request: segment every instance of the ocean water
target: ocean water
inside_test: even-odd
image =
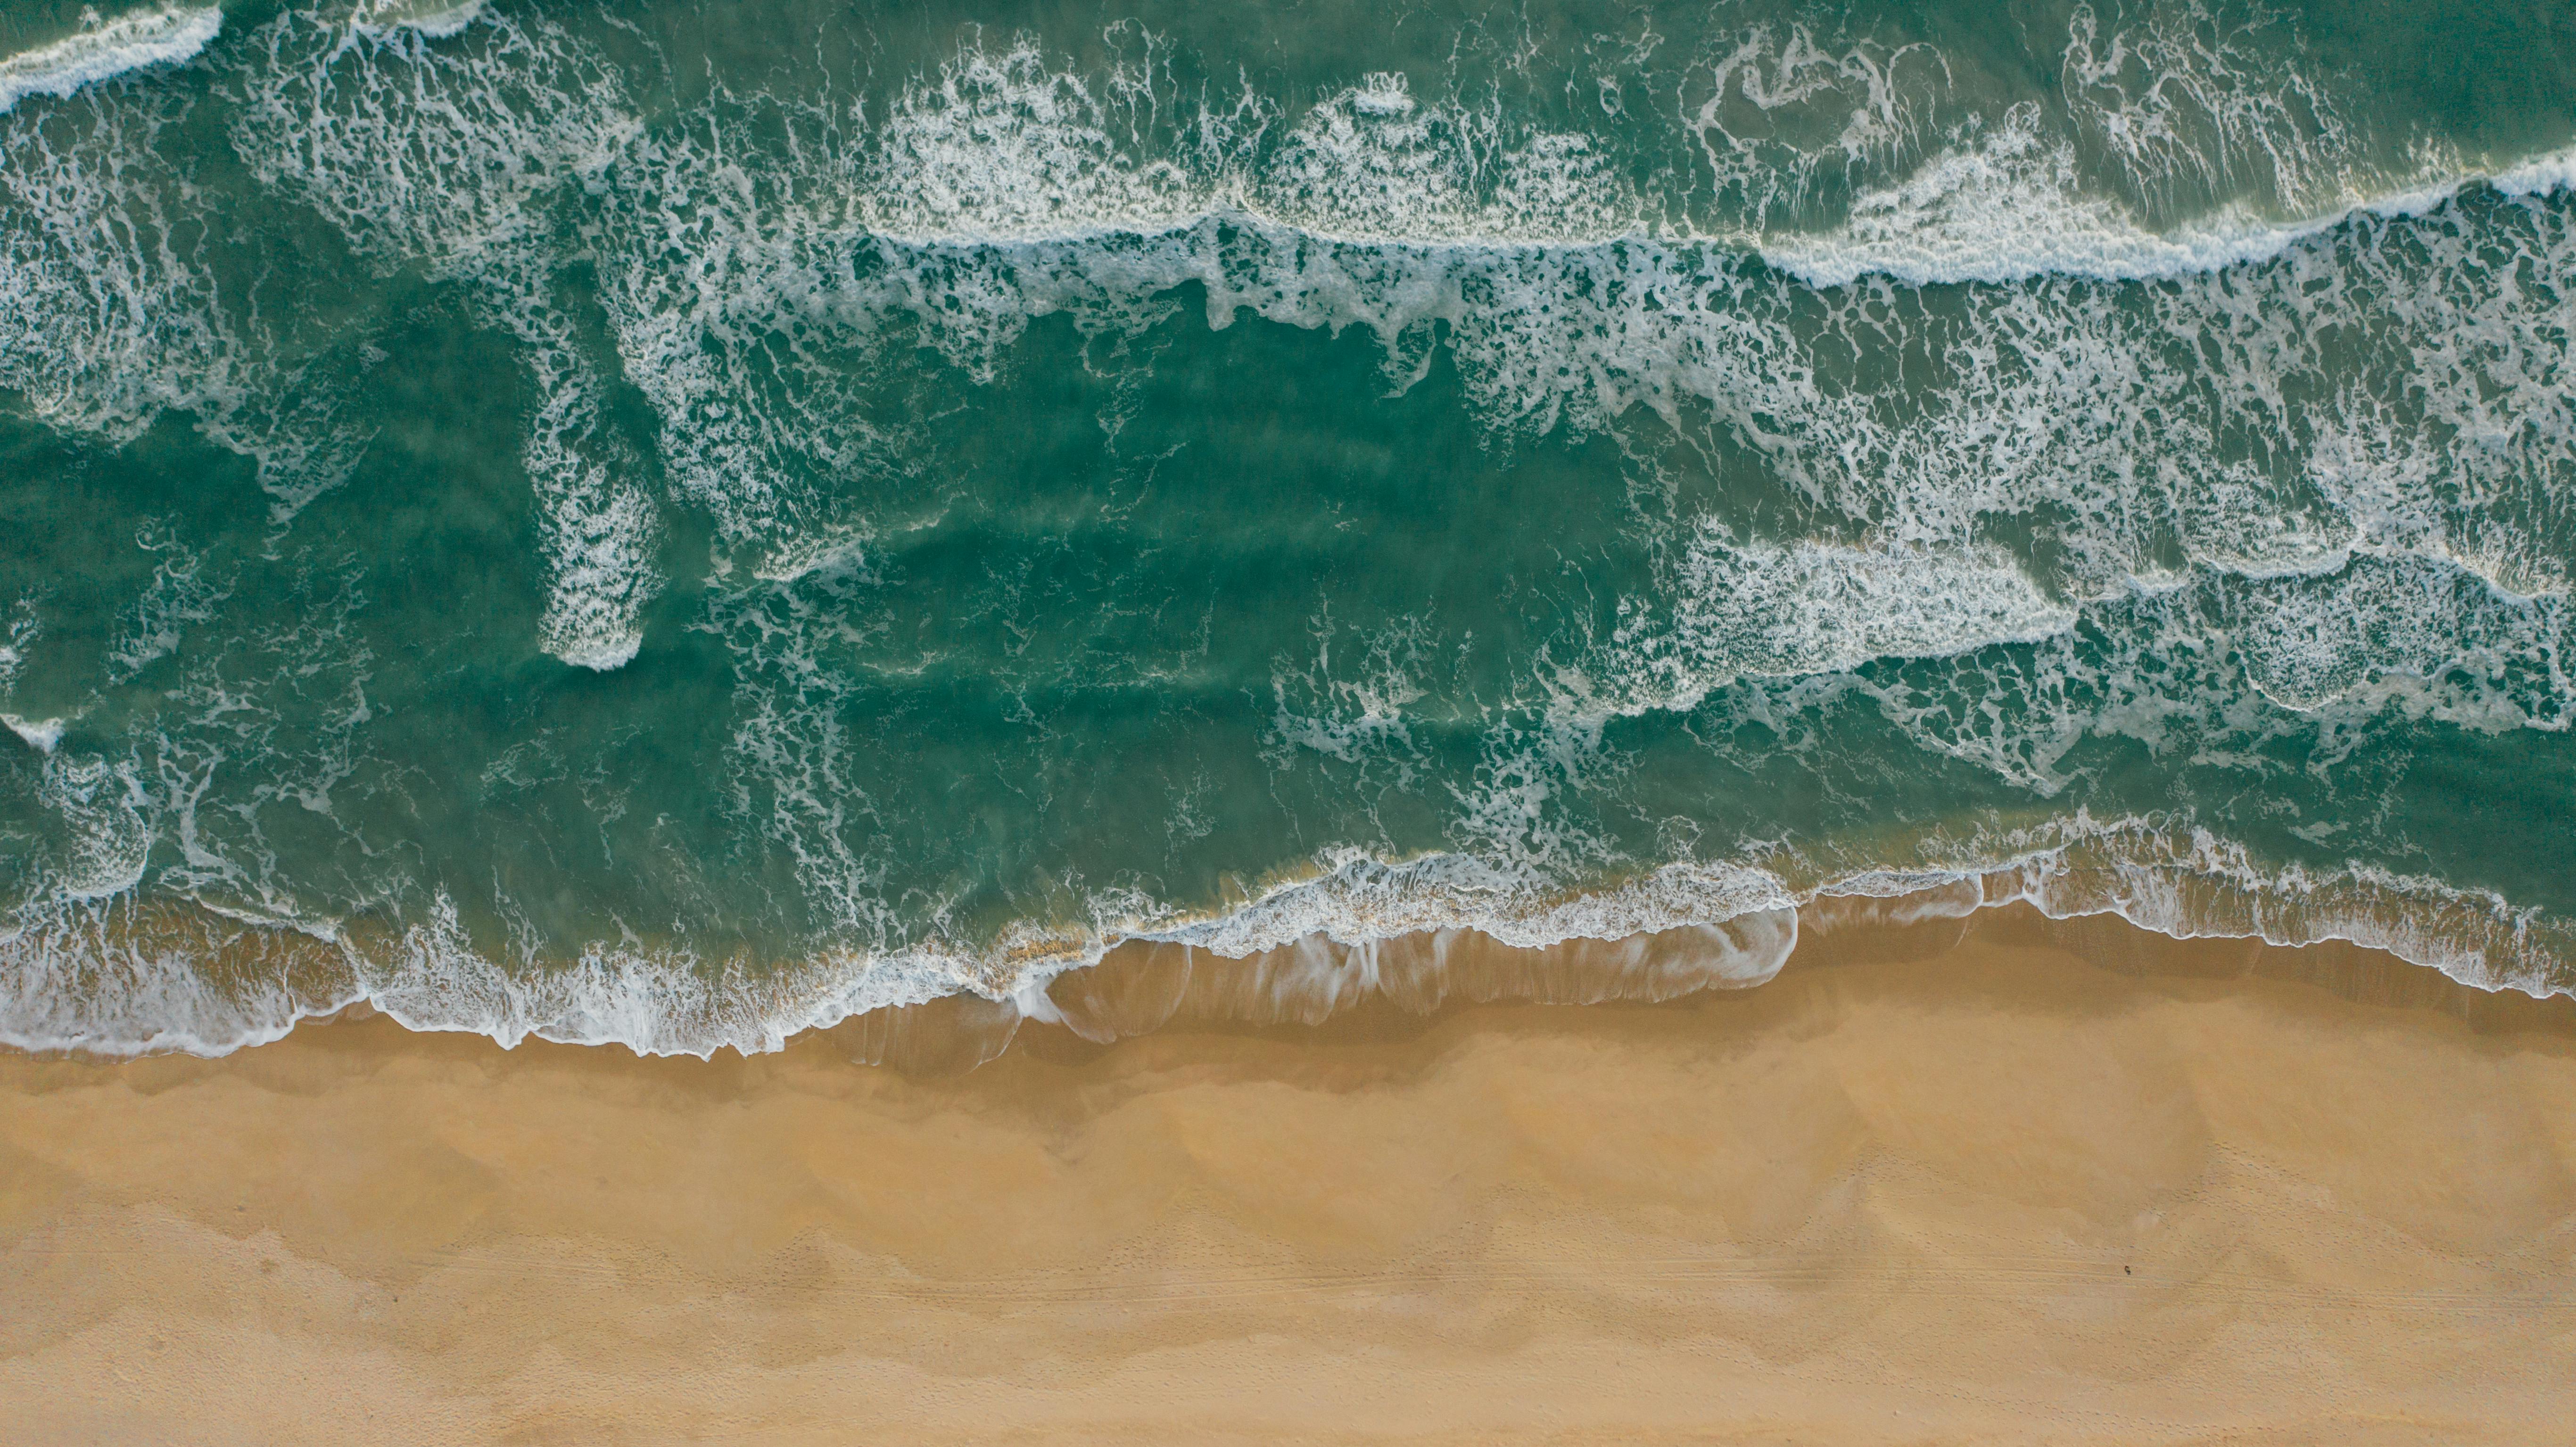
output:
[[[798,0],[360,0],[116,8],[0,4],[0,913],[0,1041],[37,1048],[226,1050],[362,999],[412,1025],[703,1053],[959,991],[1045,1017],[1048,980],[1137,940],[1234,957],[1289,950],[1365,985],[1388,944],[1475,930],[1517,947],[1649,937],[1657,992],[1767,979],[1819,897],[2117,914],[2168,933],[2361,940],[2484,987],[2576,991],[2576,658],[2576,11],[2557,0],[2078,3],[1097,3],[853,6]]]

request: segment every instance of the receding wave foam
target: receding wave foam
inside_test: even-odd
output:
[[[1678,863],[1595,890],[1536,888],[1460,855],[1388,863],[1355,851],[1228,911],[1189,919],[1128,896],[1102,896],[1089,927],[1023,930],[987,951],[834,952],[784,969],[639,947],[594,945],[570,960],[499,962],[479,950],[444,895],[421,922],[385,937],[346,927],[261,928],[213,913],[151,912],[112,897],[22,920],[0,938],[0,1044],[120,1056],[173,1050],[212,1056],[280,1037],[298,1022],[366,1002],[412,1029],[482,1033],[508,1048],[529,1037],[668,1055],[779,1050],[790,1036],[872,1011],[968,992],[1043,1021],[1063,1018],[1049,983],[1129,943],[1175,946],[1230,960],[1271,960],[1264,978],[1308,1003],[1246,1005],[1259,1018],[1308,1018],[1389,986],[1380,953],[1392,943],[1473,931],[1513,949],[1657,939],[1651,969],[1620,974],[1648,957],[1614,948],[1612,977],[1579,998],[1656,998],[1764,983],[1791,959],[1802,909],[1821,900],[1900,899],[1906,918],[2026,903],[2053,919],[2106,914],[2175,938],[2243,938],[2287,947],[2340,940],[2387,952],[2481,989],[2576,994],[2576,932],[2495,895],[2363,865],[2265,868],[2242,845],[2145,817],[2096,822],[2079,813],[2073,820],[1952,846],[1950,861],[1848,874],[1800,888],[1755,865]]]
[[[212,6],[142,10],[113,17],[53,43],[0,59],[0,115],[8,112],[27,96],[40,95],[68,98],[82,87],[142,68],[184,62],[197,55],[220,33],[223,17],[219,7]]]

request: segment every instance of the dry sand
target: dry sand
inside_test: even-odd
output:
[[[755,1060],[641,1061],[618,1051],[409,1035],[380,1020],[317,1027],[217,1062],[0,1059],[0,1439],[11,1443],[1220,1442],[2565,1442],[2576,1419],[2576,1025],[2567,1006],[2479,996],[2374,956],[2173,945],[2108,924],[2071,931],[1999,911],[1954,944],[1804,950],[1771,985],[1657,1006],[1474,1006],[1419,1018],[1368,1006],[1315,1029],[1178,1025],[1104,1047],[1033,1025],[992,1064],[945,1078],[851,1064],[887,1027],[852,1025]]]

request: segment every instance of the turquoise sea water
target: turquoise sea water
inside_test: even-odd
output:
[[[1353,968],[1395,934],[1472,927],[1516,945],[1674,930],[1702,983],[1745,983],[1778,968],[1802,900],[1942,888],[2189,932],[2364,940],[2482,985],[2576,989],[2576,738],[2567,586],[2576,557],[2576,11],[2560,3],[1357,4],[331,3],[123,10],[6,0],[0,23],[0,851],[0,1039],[17,1045],[222,1050],[363,997],[412,1024],[700,1052],[960,989],[1045,1012],[1044,981],[1132,937],[1242,954],[1320,938]]]

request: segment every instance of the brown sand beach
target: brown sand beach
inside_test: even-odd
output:
[[[2110,921],[2053,926],[2018,908],[1949,927],[1814,941],[1769,985],[1652,1005],[1357,1007],[1312,1028],[1183,1019],[1106,1046],[1034,1023],[983,1066],[970,1012],[932,1007],[800,1038],[783,1055],[709,1062],[405,1032],[382,1019],[317,1025],[221,1060],[0,1059],[0,1438],[12,1443],[1222,1442],[2265,1443],[2560,1442],[2576,1419],[2576,1005],[2478,993],[2367,951],[2170,942]],[[1148,964],[1115,959],[1057,996],[1114,1001]]]

